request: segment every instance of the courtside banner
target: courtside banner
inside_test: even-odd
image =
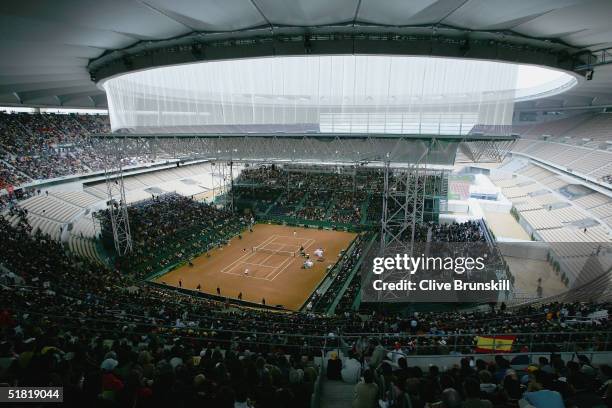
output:
[[[502,335],[495,336],[477,336],[477,344],[475,349],[476,353],[508,353],[512,351],[512,347],[515,340],[516,340],[516,336]]]
[[[588,301],[611,289],[609,271],[612,264],[612,248],[610,243],[586,242],[546,243],[540,241],[502,242],[417,242],[411,247],[404,245],[372,245],[361,265],[361,302],[446,302],[469,303],[501,302],[520,304],[549,299],[553,301]]]

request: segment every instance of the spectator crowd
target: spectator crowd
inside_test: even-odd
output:
[[[11,170],[8,178],[3,177],[0,183],[16,186],[28,181],[54,178],[62,176],[85,173],[101,170],[103,166],[103,162],[90,145],[88,136],[94,133],[109,133],[110,127],[107,116],[95,115],[79,115],[12,113],[0,113],[0,159],[5,167],[10,166]]]
[[[593,364],[585,354],[610,350],[608,304],[578,303],[532,305],[509,310],[503,305],[461,311],[454,309],[394,312],[388,309],[355,309],[355,298],[359,295],[361,279],[356,267],[371,236],[363,233],[338,265],[325,292],[315,292],[304,312],[289,313],[254,309],[222,300],[190,295],[172,288],[140,282],[145,275],[224,244],[249,225],[243,217],[179,195],[169,194],[128,207],[134,250],[110,268],[75,256],[28,224],[26,210],[11,206],[7,214],[20,216],[13,226],[0,215],[0,234],[3,238],[0,266],[0,383],[23,386],[63,386],[65,401],[75,406],[126,407],[309,407],[318,380],[323,374],[330,380],[355,384],[354,407],[485,408],[493,406],[551,408],[611,405],[612,371],[609,366]],[[237,200],[254,201],[256,209],[313,221],[327,220],[340,224],[358,224],[364,219],[380,220],[379,190],[381,173],[375,171],[357,175],[288,172],[272,165],[245,170],[237,183]],[[87,134],[108,131],[105,116],[0,114],[0,187],[99,169],[102,164],[84,140]],[[418,242],[484,242],[483,230],[476,222],[457,224],[422,224],[415,233]],[[515,358],[497,356],[493,361],[474,358],[480,337],[512,335]],[[447,367],[417,364],[419,355],[452,355],[454,363]],[[113,237],[107,211],[100,211],[104,240]],[[525,358],[527,351],[548,355],[535,362]],[[564,361],[561,352],[574,352],[575,358]],[[327,314],[337,299],[335,314]]]
[[[331,349],[338,354],[323,359],[324,372],[331,380],[341,378],[343,369],[354,367],[345,376],[358,384],[356,406],[369,407],[368,402],[382,400],[390,406],[491,406],[515,406],[521,398],[538,407],[570,406],[588,395],[606,397],[609,368],[595,367],[586,360],[559,362],[560,352],[572,351],[579,355],[594,351],[609,350],[607,304],[555,304],[530,306],[509,311],[504,308],[405,313],[354,311],[347,309],[331,317],[313,311],[290,313],[258,310],[211,299],[190,296],[167,287],[150,287],[127,275],[66,253],[61,245],[30,229],[24,216],[15,226],[0,218],[0,233],[5,238],[0,258],[2,266],[0,310],[0,382],[23,385],[63,385],[66,399],[80,406],[220,406],[244,406],[267,407],[308,406],[321,365],[315,357]],[[548,362],[541,361],[520,370],[503,358],[491,363],[463,356],[475,353],[478,336],[515,333],[514,352],[536,351],[552,354]],[[408,364],[414,355],[441,354],[456,357],[457,366],[426,371]],[[178,213],[191,211],[189,202],[169,201]]]
[[[178,194],[171,193],[152,198],[128,207],[128,212],[133,243],[133,250],[131,256],[118,259],[117,267],[123,271],[128,271],[140,277],[165,267],[203,253],[215,247],[222,246],[246,227],[246,219],[217,208],[213,205],[197,201]],[[98,215],[102,221],[103,240],[110,248],[113,244],[112,228],[108,210],[103,210]]]
[[[392,407],[447,408],[491,408],[495,407],[512,408],[559,408],[598,407],[610,406],[612,369],[607,365],[595,366],[586,355],[579,355],[565,362],[560,354],[543,355],[531,363],[525,358],[520,361],[498,355],[493,359],[488,360],[471,357],[463,357],[449,367],[440,367],[432,363],[427,367],[409,365],[410,360],[400,349],[386,350],[375,340],[371,340],[363,349],[351,349],[342,357],[335,351],[328,353],[326,376],[330,379],[355,384],[353,408]]]
[[[234,191],[239,207],[250,208],[261,217],[288,217],[303,221],[327,222],[335,226],[354,228],[379,223],[382,215],[382,204],[381,199],[384,175],[382,169],[360,168],[334,172],[313,166],[309,169],[287,167],[283,168],[275,165],[246,168],[234,184]],[[435,184],[441,180],[432,175],[425,178],[425,193],[429,208],[433,207]],[[395,176],[391,175],[391,185]]]
[[[10,186],[16,188],[30,182],[99,171],[104,170],[104,161],[99,152],[92,144],[91,135],[111,132],[108,115],[70,114],[56,114],[4,113],[0,112],[0,191]],[[148,161],[145,157],[126,157],[123,161],[124,166],[141,164]]]

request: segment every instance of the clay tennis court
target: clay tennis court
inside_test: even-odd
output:
[[[340,252],[347,249],[357,234],[353,233],[282,226],[278,225],[256,224],[252,232],[246,231],[242,233],[242,240],[235,236],[227,246],[209,251],[193,260],[194,266],[182,266],[156,279],[154,281],[176,286],[181,279],[183,288],[195,290],[199,283],[202,292],[215,294],[218,286],[221,291],[221,295],[235,299],[242,292],[242,300],[260,303],[264,297],[267,305],[281,305],[286,309],[299,310],[309,296],[323,278],[329,265],[336,263]],[[305,259],[299,254],[301,247],[315,263],[311,269],[302,269]],[[324,252],[323,261],[317,261],[313,253],[318,248],[322,248]]]

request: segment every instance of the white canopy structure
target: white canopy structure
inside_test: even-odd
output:
[[[208,62],[163,67],[128,73],[111,78],[101,83],[107,94],[113,131],[124,129],[139,133],[198,132],[211,125],[242,125],[250,132],[249,125],[305,125],[308,131],[330,133],[456,134],[466,134],[476,126],[501,127],[511,124],[514,102],[564,92],[578,82],[573,75],[549,68],[479,60],[423,57],[367,55],[346,55],[342,56],[304,56],[243,59]]]

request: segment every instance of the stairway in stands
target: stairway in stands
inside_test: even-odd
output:
[[[349,407],[352,405],[354,388],[355,384],[348,384],[341,381],[330,381],[323,377],[320,404],[320,408],[326,408]]]

